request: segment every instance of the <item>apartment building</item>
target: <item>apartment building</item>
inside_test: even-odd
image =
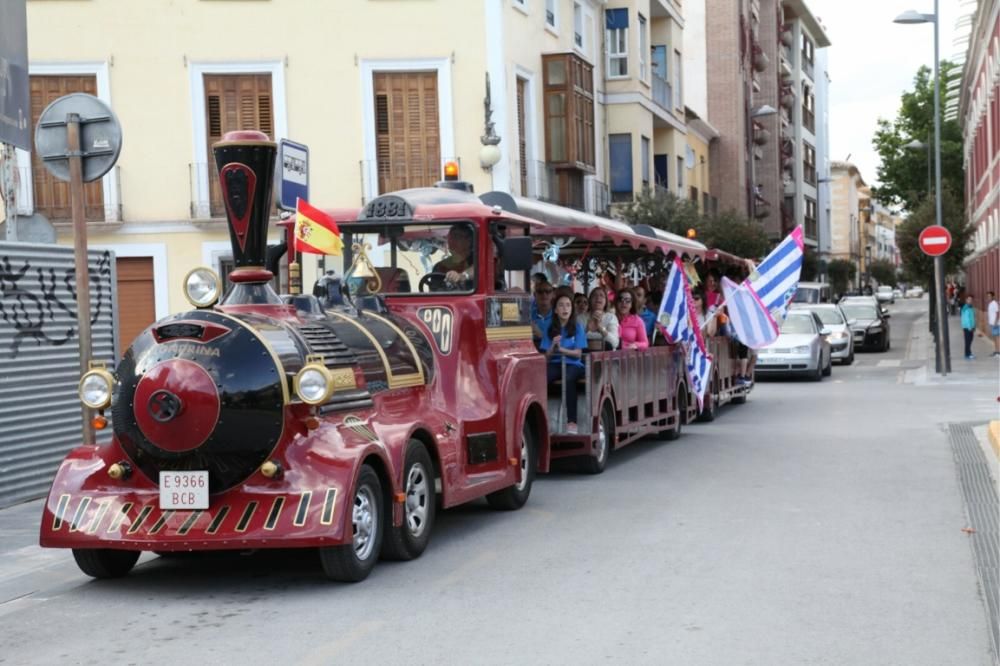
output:
[[[829,93],[830,81],[828,59],[829,52],[826,48],[816,49],[815,77],[816,131],[817,179],[817,207],[819,216],[817,230],[817,248],[821,262],[828,260],[831,249],[831,210],[832,192],[831,188],[829,114]]]
[[[155,319],[187,307],[179,284],[193,264],[205,264],[227,273],[231,254],[210,146],[231,129],[261,129],[273,139],[289,138],[309,146],[310,200],[321,207],[360,205],[381,192],[434,184],[445,161],[456,160],[478,193],[494,189],[607,215],[612,201],[625,202],[657,183],[684,197],[708,194],[708,136],[688,138],[683,77],[683,16],[676,0],[339,0],[335,3],[305,3],[292,0],[149,0],[141,3],[113,0],[61,3],[30,0],[27,5],[33,121],[53,99],[77,90],[94,94],[112,106],[123,126],[124,144],[117,167],[102,180],[86,186],[90,245],[116,251],[120,280],[127,279],[135,295],[120,335],[126,340]],[[18,151],[18,213],[43,215],[56,226],[59,243],[71,243],[68,193],[29,152]],[[340,262],[303,256],[303,284],[310,285],[318,271]]]
[[[687,121],[685,81],[685,20],[681,13],[681,3],[674,0],[610,0],[604,7],[606,68],[604,101],[606,105],[611,199],[615,204],[631,202],[636,193],[658,188],[705,206],[711,188],[708,182],[708,145],[712,138],[712,132],[703,127],[690,133]]]
[[[831,214],[830,259],[839,259],[849,261],[857,266],[856,285],[863,284],[864,260],[864,249],[868,236],[868,227],[870,223],[870,190],[856,166],[850,163],[833,160],[830,165],[831,175]],[[870,233],[874,238],[874,228]]]
[[[826,117],[816,106],[816,51],[831,45],[822,27],[802,0],[750,0],[743,2],[708,0],[707,34],[708,52],[708,121],[720,131],[713,181],[722,208],[738,210],[760,221],[770,236],[777,240],[799,224],[804,226],[807,245],[817,246],[819,213],[817,136],[824,137]]]
[[[117,167],[102,180],[86,186],[90,245],[116,251],[119,279],[127,279],[137,295],[120,335],[126,339],[155,319],[187,307],[179,284],[193,263],[209,265],[226,275],[231,254],[210,146],[231,129],[261,129],[273,139],[289,138],[309,146],[310,200],[321,207],[360,205],[381,192],[434,184],[445,161],[456,160],[477,191],[502,190],[608,216],[612,202],[631,202],[637,193],[658,186],[710,205],[709,146],[715,131],[704,122],[689,133],[684,90],[684,20],[677,0],[339,0],[335,3],[304,3],[291,0],[168,0],[55,3],[31,0],[27,4],[33,122],[51,100],[78,90],[98,96],[115,110],[126,137]],[[19,150],[17,211],[20,215],[41,214],[55,225],[60,243],[70,244],[68,188],[52,179],[35,154]],[[339,266],[339,260],[302,257],[303,284],[310,285],[319,270]],[[272,243],[281,237],[272,227]]]
[[[979,2],[972,17],[972,25],[962,78],[959,117],[962,123],[966,192],[966,211],[973,230],[973,249],[965,264],[967,290],[975,295],[977,308],[985,308],[985,293],[990,290],[1000,294],[1000,2]]]
[[[803,225],[806,245],[817,248],[820,235],[819,219],[820,202],[820,173],[827,170],[828,155],[820,151],[821,141],[828,141],[827,108],[820,109],[817,104],[817,88],[828,83],[825,58],[820,62],[818,52],[832,45],[823,27],[802,0],[783,0],[781,4],[782,23],[778,57],[780,61],[778,122],[780,126],[782,202],[780,227],[769,222],[768,231],[782,236],[797,225]]]

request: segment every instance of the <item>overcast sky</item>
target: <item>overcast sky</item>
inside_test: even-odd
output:
[[[868,184],[876,183],[876,168],[880,159],[871,144],[878,118],[894,119],[899,108],[901,93],[913,88],[913,78],[920,65],[933,66],[933,24],[903,25],[892,23],[895,17],[909,8],[921,13],[933,13],[933,0],[806,0],[811,12],[823,22],[832,45],[828,49],[830,79],[830,159],[844,161],[850,153],[850,161],[855,164]],[[941,24],[940,55],[942,59],[954,59],[955,54],[965,50],[952,44],[956,36],[955,23],[958,18],[973,11],[975,3],[970,0],[940,0]]]

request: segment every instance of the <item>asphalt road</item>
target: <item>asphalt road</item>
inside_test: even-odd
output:
[[[481,502],[440,514],[433,540],[422,558],[408,563],[380,563],[365,583],[344,586],[324,581],[314,552],[289,552],[165,559],[146,554],[129,578],[94,582],[78,572],[69,552],[37,548],[39,501],[0,511],[0,664],[334,664],[907,664],[992,665],[987,619],[966,534],[963,502],[944,423],[988,419],[996,408],[971,386],[922,383],[911,325],[927,302],[903,302],[893,308],[893,349],[885,354],[859,354],[854,367],[837,367],[823,383],[770,381],[757,385],[747,405],[725,407],[716,423],[691,425],[675,443],[643,441],[613,455],[606,472],[597,478],[560,472],[538,479],[527,507],[518,513],[494,513]]]

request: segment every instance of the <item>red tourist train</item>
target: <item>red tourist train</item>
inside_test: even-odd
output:
[[[564,387],[546,385],[546,360],[532,341],[530,275],[540,245],[558,244],[585,284],[614,268],[617,275],[652,271],[678,255],[696,263],[719,259],[697,241],[491,192],[479,197],[461,189],[427,188],[382,195],[360,209],[335,209],[350,267],[339,287],[321,280],[313,295],[282,297],[273,291],[264,261],[276,146],[257,132],[239,132],[215,146],[236,267],[229,280],[234,284],[219,305],[219,277],[199,268],[185,278],[185,290],[196,309],[157,321],[135,339],[113,372],[95,367],[80,380],[81,399],[87,408],[112,415],[113,436],[109,444],[74,448],[62,463],[44,507],[40,538],[42,546],[70,548],[84,573],[99,578],[126,575],[144,549],[157,552],[300,547],[317,548],[327,577],[352,582],[365,578],[379,558],[410,559],[421,555],[430,538],[437,510],[484,497],[494,508],[512,510],[526,503],[537,471],[547,472],[553,459],[575,457],[588,472],[602,472],[610,451],[652,433],[674,436],[698,413],[682,368],[681,350],[673,345],[587,353],[578,431],[566,429]],[[744,400],[750,387],[737,385],[726,344],[718,342],[712,406],[729,399]]]

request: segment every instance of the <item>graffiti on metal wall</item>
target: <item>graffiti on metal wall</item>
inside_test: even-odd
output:
[[[34,267],[27,258],[19,265],[7,255],[0,259],[0,319],[13,327],[15,332],[13,342],[8,353],[10,358],[17,358],[23,341],[33,339],[37,346],[49,345],[56,346],[64,345],[77,335],[76,316],[76,268],[68,268],[61,271],[53,268]],[[104,314],[111,312],[110,274],[111,270],[111,254],[105,250],[96,265],[89,267],[92,309],[90,318],[92,326]],[[61,311],[68,315],[74,322],[68,326],[63,322],[57,323],[56,316]]]

